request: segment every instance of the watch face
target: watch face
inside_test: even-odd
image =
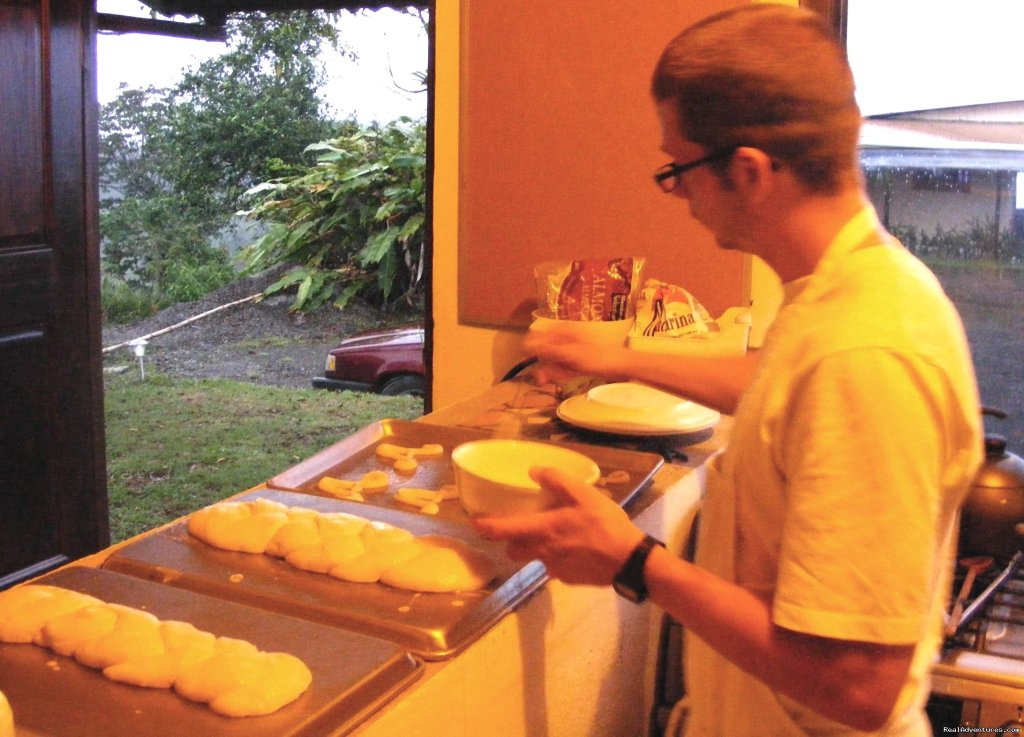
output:
[[[616,593],[626,599],[634,603],[641,603],[645,597],[641,595],[641,593],[625,583],[616,579],[613,583],[613,588]]]

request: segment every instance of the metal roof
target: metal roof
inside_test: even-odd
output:
[[[392,8],[396,9],[413,8],[427,8],[430,3],[425,0],[143,0],[146,5],[159,14],[166,16],[184,16],[199,17],[207,24],[216,26],[222,24],[227,16],[234,13],[252,11],[263,11],[267,12],[297,10],[325,9],[330,10],[347,10]]]
[[[936,167],[1024,170],[1024,101],[1003,102],[871,117],[865,120],[861,133],[861,159],[864,164],[881,166]]]

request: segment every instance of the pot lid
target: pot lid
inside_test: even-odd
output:
[[[985,460],[975,479],[974,486],[997,488],[1013,488],[1024,487],[1024,459],[1006,450],[1006,437],[996,434],[985,434]]]

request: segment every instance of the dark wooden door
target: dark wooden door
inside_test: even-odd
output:
[[[90,0],[0,0],[0,588],[103,547],[109,542],[103,436],[95,150],[96,134],[94,11]]]

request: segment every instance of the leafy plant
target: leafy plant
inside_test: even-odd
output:
[[[321,43],[338,44],[338,32],[324,13],[299,12],[288,14],[250,14],[228,22],[229,51],[200,65],[171,89],[125,90],[101,111],[100,179],[103,186],[101,229],[104,274],[151,294],[159,301],[219,286],[232,275],[223,251],[209,245],[211,237],[226,226],[239,206],[239,195],[255,183],[302,163],[302,152],[307,143],[333,134],[336,128],[323,110],[317,94],[326,74],[318,53]]]
[[[150,292],[132,287],[116,277],[108,277],[103,280],[101,287],[101,300],[104,320],[111,323],[118,324],[134,322],[150,316],[161,307],[154,299]]]
[[[946,228],[936,225],[931,232],[915,226],[892,226],[892,233],[912,251],[920,256],[933,259],[987,260],[1009,264],[1018,263],[1024,258],[1024,241],[1010,229],[1000,229],[997,234],[993,218],[981,219],[975,218],[961,228]]]
[[[223,216],[230,216],[237,207],[239,196],[255,183],[273,175],[279,165],[300,163],[305,144],[331,134],[334,127],[327,117],[317,94],[327,76],[319,55],[321,43],[338,44],[338,32],[324,14],[299,12],[290,14],[251,14],[228,24],[229,51],[220,57],[204,62],[195,71],[187,73],[169,96],[167,135],[163,143],[176,153],[175,188],[197,212],[212,206]]]
[[[245,215],[271,224],[265,235],[241,253],[248,271],[258,271],[280,263],[295,264],[295,268],[267,290],[267,294],[294,287],[293,310],[312,310],[330,301],[341,309],[357,294],[386,308],[399,303],[415,307],[422,296],[424,268],[424,244],[426,143],[425,124],[404,118],[389,125],[362,128],[351,122],[342,136],[306,147],[307,153],[315,156],[315,161],[296,174],[275,178],[252,188],[246,195],[255,202]]]

